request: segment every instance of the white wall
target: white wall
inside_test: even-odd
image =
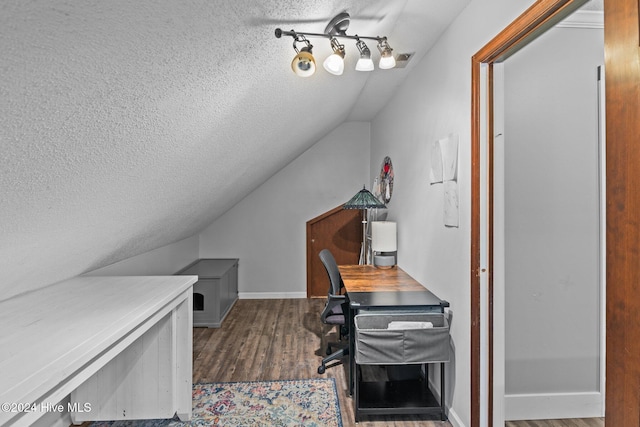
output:
[[[187,265],[199,258],[199,240],[197,235],[194,236],[124,260],[90,272],[84,275],[97,276],[103,275],[107,276],[126,275],[172,275]]]
[[[504,143],[505,151],[505,254],[506,330],[505,335],[506,419],[528,419],[601,416],[600,373],[599,199],[598,190],[597,67],[604,62],[603,29],[553,28],[504,63],[505,115]]]
[[[306,297],[306,222],[311,219],[346,202],[369,181],[369,156],[370,124],[365,122],[348,122],[341,125],[272,177],[205,229],[200,235],[200,258],[239,258],[239,290],[241,298]]]
[[[395,172],[394,194],[389,206],[388,219],[398,221],[398,261],[400,266],[440,297],[450,302],[453,316],[451,327],[454,357],[447,367],[447,405],[451,407],[449,418],[455,426],[470,425],[470,176],[470,144],[471,56],[534,2],[526,0],[473,0],[398,89],[396,95],[372,122],[371,181],[378,172],[384,156],[391,156]],[[459,228],[446,228],[443,224],[443,184],[429,185],[430,147],[433,142],[450,134],[457,134],[459,138]]]
[[[306,298],[306,221],[344,203],[369,181],[369,155],[370,125],[366,122],[349,122],[341,125],[280,171],[208,227],[200,234],[90,272],[85,275],[166,275],[173,274],[198,258],[239,258],[239,290],[241,298]]]

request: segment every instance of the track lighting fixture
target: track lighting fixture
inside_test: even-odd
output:
[[[312,46],[306,37],[318,37],[329,38],[333,52],[323,63],[323,67],[330,73],[336,75],[342,75],[344,70],[345,46],[338,41],[339,38],[354,39],[360,55],[356,65],[356,71],[372,71],[374,67],[370,49],[362,39],[372,40],[376,41],[381,56],[379,64],[379,69],[389,69],[395,67],[396,63],[386,37],[360,36],[356,35],[352,36],[346,34],[350,20],[349,13],[343,12],[332,19],[326,28],[324,33],[316,33],[289,31],[284,31],[279,28],[275,29],[275,36],[280,39],[283,35],[293,37],[296,54],[292,62],[292,69],[298,76],[307,77],[314,74],[316,66],[312,53]],[[305,47],[298,50],[296,43],[305,43]]]
[[[313,47],[309,41],[302,35],[295,35],[293,45],[296,55],[292,60],[291,67],[295,74],[301,77],[308,77],[314,74],[316,67],[315,60],[312,54],[312,49]],[[298,50],[296,42],[305,43],[305,46]]]
[[[331,41],[331,47],[333,51],[331,55],[327,57],[323,63],[323,67],[330,73],[336,75],[342,75],[344,70],[344,58],[345,54],[344,45],[340,44],[336,38],[332,36]]]
[[[384,38],[380,39],[377,46],[380,52],[381,56],[379,64],[379,68],[384,69],[390,69],[396,67],[396,62],[393,56],[392,51],[393,50],[389,45],[385,36]]]
[[[371,58],[371,54],[370,50],[364,41],[360,40],[356,41],[356,46],[360,53],[360,57],[356,64],[356,68],[354,68],[358,71],[370,71],[374,70],[374,64]]]

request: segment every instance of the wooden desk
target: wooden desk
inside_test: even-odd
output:
[[[399,267],[395,266],[391,268],[385,269],[377,268],[371,265],[340,265],[339,269],[347,292],[370,292],[393,291],[426,291],[425,287],[414,279]]]
[[[415,311],[423,313],[444,313],[444,308],[449,307],[449,303],[436,296],[399,267],[383,269],[368,265],[341,265],[339,268],[349,302],[348,322],[349,326],[349,391],[353,393],[354,385],[357,381],[355,358],[355,332],[354,319],[359,310],[378,311]],[[438,413],[443,421],[445,417],[444,396],[444,363],[441,363],[441,399],[439,404],[426,388],[420,385],[416,386],[413,382],[404,382],[402,388],[411,388],[411,396],[399,396],[397,392],[398,387],[390,382],[382,383],[367,383],[364,391],[357,391],[354,397],[356,422],[359,421],[359,413],[378,414],[425,414]],[[366,401],[361,406],[360,400]]]
[[[191,418],[192,400],[192,286],[198,276],[134,276],[128,277],[79,277],[16,296],[0,302],[0,403],[10,403],[0,410],[0,426],[29,426],[48,412],[69,413],[74,423],[91,420],[112,420],[146,418],[171,418],[176,412],[183,421]],[[72,404],[58,405],[69,394]]]
[[[395,266],[389,269],[382,269],[369,265],[343,265],[338,267],[345,286],[351,309],[356,311],[360,309],[414,309],[423,311],[442,312],[444,308],[449,306],[448,302],[440,299],[399,267]]]

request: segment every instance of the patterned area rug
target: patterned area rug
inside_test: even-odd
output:
[[[220,383],[193,384],[193,410],[191,423],[183,423],[177,419],[171,420],[120,421],[108,422],[93,422],[90,427],[178,427],[189,426],[232,427],[236,426],[251,427],[276,426],[281,427],[295,426],[316,427],[342,427],[342,422],[335,381],[332,377],[318,379]]]

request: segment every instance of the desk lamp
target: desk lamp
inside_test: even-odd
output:
[[[386,205],[374,196],[370,191],[366,190],[364,184],[362,189],[348,201],[343,206],[344,209],[358,209],[362,210],[363,219],[362,220],[363,228],[362,243],[360,255],[360,265],[366,264],[366,257],[368,253],[367,240],[367,209],[374,208],[386,208]]]

